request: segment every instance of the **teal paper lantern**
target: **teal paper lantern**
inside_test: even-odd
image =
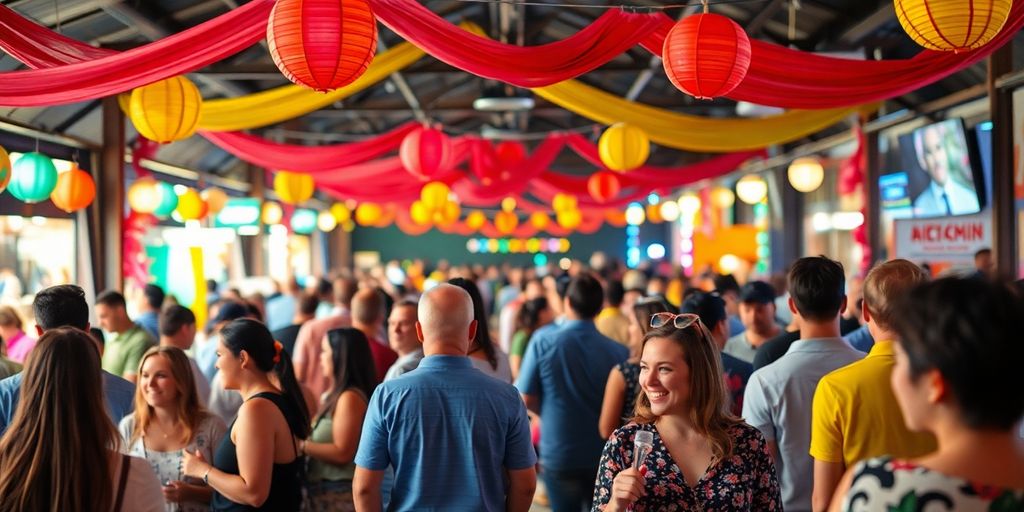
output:
[[[314,210],[308,209],[296,209],[292,214],[290,223],[292,231],[297,234],[305,235],[309,235],[315,230],[317,223],[317,214]]]
[[[53,162],[49,157],[37,152],[31,152],[23,155],[13,164],[13,175],[8,190],[17,198],[26,203],[36,203],[48,199],[57,184],[58,173]]]
[[[157,182],[157,188],[159,195],[159,201],[158,206],[154,209],[153,214],[160,218],[166,218],[174,212],[178,205],[178,197],[171,184],[164,182]]]

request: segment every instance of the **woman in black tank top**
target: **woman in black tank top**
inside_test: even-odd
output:
[[[298,511],[301,504],[302,462],[297,449],[297,439],[305,439],[309,433],[309,415],[298,384],[291,370],[290,357],[273,338],[264,324],[250,319],[239,319],[227,325],[221,332],[217,363],[225,389],[237,389],[245,400],[236,419],[214,454],[212,465],[198,454],[185,453],[184,471],[187,476],[205,479],[215,492],[211,504],[212,511],[245,511],[262,510],[280,512]],[[241,465],[238,454],[243,454]]]

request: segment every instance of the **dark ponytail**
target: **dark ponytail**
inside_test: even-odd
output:
[[[470,354],[478,348],[483,351],[492,369],[497,370],[498,362],[495,347],[490,335],[488,325],[488,319],[485,313],[482,297],[478,287],[473,281],[460,277],[451,279],[447,282],[463,289],[469,294],[473,302],[474,318],[477,322],[477,328],[474,343],[475,347],[470,346]]]
[[[244,350],[252,359],[259,370],[269,373],[273,372],[277,375],[283,395],[299,418],[289,418],[287,414],[286,419],[295,435],[301,439],[307,438],[310,430],[310,414],[300,386],[294,374],[290,356],[285,350],[276,348],[277,344],[267,327],[259,321],[244,318],[232,321],[222,329],[220,335],[223,343],[236,357]]]

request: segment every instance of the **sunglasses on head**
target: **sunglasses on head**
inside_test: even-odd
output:
[[[659,328],[671,323],[676,329],[684,329],[700,322],[700,316],[690,313],[675,314],[666,312],[652,314],[650,321],[650,327],[655,328]]]

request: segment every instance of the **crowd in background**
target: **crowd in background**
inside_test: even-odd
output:
[[[953,510],[1024,510],[1024,385],[1014,371],[1024,357],[1024,301],[1019,284],[996,283],[982,252],[975,276],[932,279],[923,268],[902,259],[879,264],[865,276],[848,277],[842,265],[826,257],[800,258],[786,272],[761,281],[705,272],[690,277],[673,268],[628,269],[602,257],[565,266],[463,265],[417,261],[287,280],[265,295],[226,283],[209,282],[207,309],[198,315],[151,283],[130,299],[111,289],[88,301],[82,288],[69,284],[46,288],[32,298],[31,309],[0,305],[0,512],[30,510],[527,510],[536,499],[557,512],[587,510],[928,510],[931,502]]]

